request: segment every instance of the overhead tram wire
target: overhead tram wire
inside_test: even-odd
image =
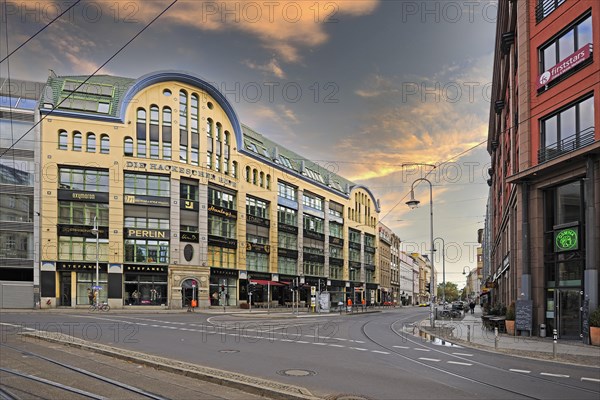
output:
[[[30,37],[11,52],[9,54],[8,45],[7,46],[7,56],[0,60],[0,64],[5,61],[24,46],[30,41],[47,28],[53,23],[60,18],[66,13],[79,3],[82,1],[78,0],[63,11],[47,24],[36,32],[35,34]],[[6,25],[8,23],[8,17],[6,8],[5,4],[4,16]]]
[[[112,55],[90,75],[56,105],[46,114],[40,118],[38,122],[37,122],[18,139],[11,144],[0,156],[0,159],[19,142],[23,138],[56,110],[61,105],[75,93],[111,61],[147,29],[159,18],[168,11],[172,7],[180,0],[173,0],[168,6],[149,22],[136,34]]]

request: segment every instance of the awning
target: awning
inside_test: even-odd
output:
[[[284,284],[279,282],[266,280],[252,279],[250,279],[250,283],[252,283],[264,286],[285,286]]]

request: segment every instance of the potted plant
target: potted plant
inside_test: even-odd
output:
[[[515,335],[515,304],[513,301],[509,306],[506,311],[505,318],[506,316],[505,324],[507,332],[510,335]]]
[[[590,338],[591,344],[596,346],[600,346],[600,306],[591,312],[589,319],[590,333]]]

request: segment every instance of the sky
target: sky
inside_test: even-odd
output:
[[[422,203],[413,211],[406,206],[413,180],[426,176],[432,183],[434,223],[434,236],[443,238],[446,245],[446,280],[465,286],[464,270],[476,268],[477,230],[483,227],[488,190],[487,180],[490,163],[485,144],[489,115],[497,4],[495,0],[469,1],[436,0],[238,1],[178,1],[155,20],[174,0],[38,1],[1,4],[0,59],[19,48],[0,65],[0,75],[45,82],[49,68],[59,75],[95,74],[108,74],[133,78],[164,69],[189,71],[216,85],[229,99],[242,122],[272,140],[357,183],[369,187],[381,204],[380,220],[402,239],[404,251],[430,253],[429,185],[422,181],[416,185],[415,196]],[[441,250],[434,256],[439,283],[442,279]]]

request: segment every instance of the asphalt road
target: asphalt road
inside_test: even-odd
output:
[[[594,368],[513,357],[450,345],[446,343],[426,342],[419,338],[403,332],[403,327],[428,317],[427,309],[405,308],[380,313],[351,316],[333,316],[290,319],[264,318],[248,318],[244,316],[193,314],[121,314],[117,312],[101,313],[55,313],[1,314],[2,330],[19,330],[25,327],[62,333],[117,347],[264,378],[307,388],[314,394],[334,398],[342,394],[352,394],[374,399],[517,399],[521,398],[548,399],[598,399],[600,395],[600,370]]]

